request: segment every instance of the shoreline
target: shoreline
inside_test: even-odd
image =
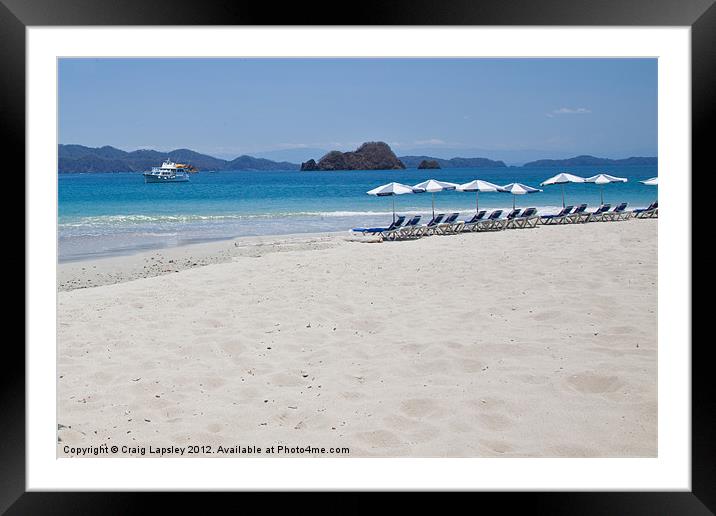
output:
[[[269,253],[328,248],[338,246],[344,241],[367,243],[376,243],[375,238],[368,236],[362,237],[347,230],[329,232],[307,233],[295,233],[276,235],[243,236],[230,238],[213,239],[205,242],[191,243],[139,251],[129,254],[119,254],[68,261],[60,261],[57,265],[57,289],[61,292],[109,285],[175,273],[204,266],[230,262],[243,257],[252,257],[257,258]],[[566,227],[582,227],[586,224],[571,225],[537,226],[550,231]],[[622,223],[643,223],[644,221],[630,219]],[[400,245],[402,242],[385,242],[390,245]],[[589,224],[615,224],[611,222],[587,223]],[[479,238],[476,234],[469,233],[461,236],[472,236]],[[453,237],[462,235],[447,235]]]
[[[180,245],[143,251],[125,255],[117,255],[60,262],[57,266],[57,287],[59,292],[108,285],[169,274],[212,264],[225,263],[241,257],[259,257],[267,253],[301,249],[316,249],[328,247],[345,232],[327,232],[323,233],[313,233],[240,237]]]
[[[269,238],[273,237],[304,236],[326,233],[341,233],[355,227],[380,227],[390,224],[392,212],[388,203],[377,203],[381,205],[364,211],[358,208],[349,210],[303,211],[292,213],[176,215],[133,215],[88,217],[71,222],[66,219],[58,224],[58,259],[60,263],[83,262],[118,256],[127,256],[194,244],[227,241],[253,236]],[[441,199],[436,209],[436,213],[460,212],[460,219],[470,218],[475,212],[475,196],[466,203],[457,203],[450,199]],[[428,201],[427,205],[398,206],[396,212],[409,217],[420,214],[422,223],[429,221],[432,216],[429,199],[425,196],[421,201]],[[481,199],[480,208],[490,212],[499,208],[506,214],[512,209],[511,203],[497,202],[489,198]],[[557,213],[562,209],[561,205],[525,203],[524,210],[527,206],[536,208],[541,215]],[[633,201],[629,206],[629,210],[650,205],[650,201],[645,204]]]

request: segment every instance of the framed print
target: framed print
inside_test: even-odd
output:
[[[707,361],[691,340],[692,169],[706,167],[706,130],[713,118],[715,9],[710,1],[599,4],[552,1],[526,7],[521,1],[463,5],[396,3],[359,11],[349,25],[288,10],[271,13],[252,5],[157,3],[137,9],[105,3],[2,1],[3,114],[8,154],[26,174],[26,344],[3,379],[2,508],[10,514],[108,510],[141,502],[128,493],[89,495],[86,491],[240,491],[273,490],[532,491],[525,499],[551,513],[620,511],[706,513],[714,508],[713,411]]]

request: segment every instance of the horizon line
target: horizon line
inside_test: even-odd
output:
[[[258,157],[248,154],[241,154],[232,159],[221,158],[186,147],[179,147],[167,151],[143,147],[132,150],[126,150],[109,144],[98,147],[94,147],[77,143],[57,143],[58,147],[74,145],[90,149],[100,149],[108,147],[128,153],[143,151],[150,151],[169,154],[177,151],[184,150],[196,153],[214,159],[227,162],[233,161],[242,157],[249,157],[255,159],[260,159],[276,163],[288,163],[294,165],[301,165],[302,163],[298,163],[283,160],[279,161],[266,158]],[[598,156],[591,154],[576,154],[568,158],[541,158],[528,161],[524,163],[540,161],[563,161],[583,157],[588,157],[600,159],[606,159],[614,161],[618,161],[636,158],[658,159],[658,155],[648,156],[631,156],[620,158],[607,158]],[[451,158],[441,158],[424,154],[407,154],[400,156],[393,151],[398,158],[403,157],[425,157],[435,159],[448,161],[459,158],[468,159],[486,159],[490,161],[500,161],[506,163],[501,159],[493,159],[482,156],[454,156]],[[506,152],[514,152],[520,150],[518,149]],[[351,151],[338,151],[341,152],[353,152]],[[260,151],[263,152],[274,152],[272,151]],[[325,151],[327,153],[333,151]]]

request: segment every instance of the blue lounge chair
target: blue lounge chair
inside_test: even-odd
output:
[[[461,226],[457,231],[474,231],[476,226],[479,221],[483,220],[487,210],[481,210],[470,218],[463,221]]]
[[[506,225],[506,228],[520,228],[520,229],[529,227],[532,228],[536,227],[538,222],[540,218],[537,214],[537,209],[533,207],[524,210],[521,215],[516,216],[509,220]]]
[[[437,224],[441,223],[445,215],[441,213],[433,217],[427,224],[419,226],[414,230],[414,236],[420,237],[426,235],[430,232],[434,230],[434,228]]]
[[[433,231],[433,234],[445,234],[454,233],[456,228],[461,223],[455,223],[459,215],[459,212],[454,212],[449,215],[444,221],[436,225]]]
[[[385,231],[389,231],[400,227],[405,220],[406,216],[400,215],[388,227],[382,228],[378,227],[370,228],[354,228],[351,230],[355,232],[368,233],[381,233]]]
[[[581,218],[579,222],[592,222],[601,220],[603,213],[607,212],[610,208],[612,204],[602,204],[593,212],[585,212]]]
[[[565,216],[569,215],[574,208],[575,207],[571,205],[565,207],[559,212],[556,214],[550,214],[541,216],[538,223],[544,225],[561,224],[564,220]]]
[[[519,215],[521,209],[512,209],[507,215],[504,219],[495,219],[493,223],[493,229],[505,229],[510,221]]]
[[[614,209],[610,211],[606,211],[601,214],[601,221],[612,221],[625,220],[632,216],[630,212],[625,211],[628,204],[626,203],[621,203],[614,208]]]
[[[496,220],[498,220],[503,212],[503,210],[499,209],[493,211],[486,219],[478,221],[474,229],[476,231],[485,231],[492,230]]]
[[[583,215],[587,207],[587,204],[580,204],[572,213],[564,216],[561,223],[567,223],[567,224],[580,222],[581,218]]]
[[[421,215],[415,215],[403,226],[381,233],[384,239],[389,240],[399,240],[403,239],[410,238],[415,229],[418,227],[418,223],[421,219]]]
[[[454,212],[449,215],[443,222],[439,223],[439,225],[448,224],[453,224],[457,219],[459,215],[459,212]]]
[[[658,217],[658,201],[655,201],[650,205],[646,208],[636,209],[631,212],[635,218],[647,218]]]

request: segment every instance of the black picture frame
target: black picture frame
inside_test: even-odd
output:
[[[338,12],[338,4],[325,2],[272,4],[252,2],[154,0],[150,3],[146,0],[0,0],[0,115],[4,131],[3,158],[10,157],[15,170],[25,169],[25,29],[29,26],[108,25],[341,25],[348,21],[353,25],[457,25],[646,26],[690,26],[692,33],[692,169],[709,170],[708,154],[713,146],[708,129],[714,126],[716,79],[716,7],[713,0],[529,0],[436,1],[414,0],[361,2],[359,6],[346,5]],[[627,492],[480,494],[486,499],[499,499],[501,511],[519,508],[554,514],[712,514],[716,509],[715,399],[708,351],[711,339],[704,339],[692,349],[692,490],[688,492]],[[171,510],[171,505],[192,510],[194,501],[182,493],[166,494],[25,492],[25,352],[16,340],[7,339],[5,352],[9,355],[0,377],[0,511],[9,514],[91,514],[140,512],[150,497],[161,497],[164,510]],[[345,499],[342,506],[356,505]],[[421,496],[412,499],[422,504]],[[687,346],[690,342],[672,343]]]

